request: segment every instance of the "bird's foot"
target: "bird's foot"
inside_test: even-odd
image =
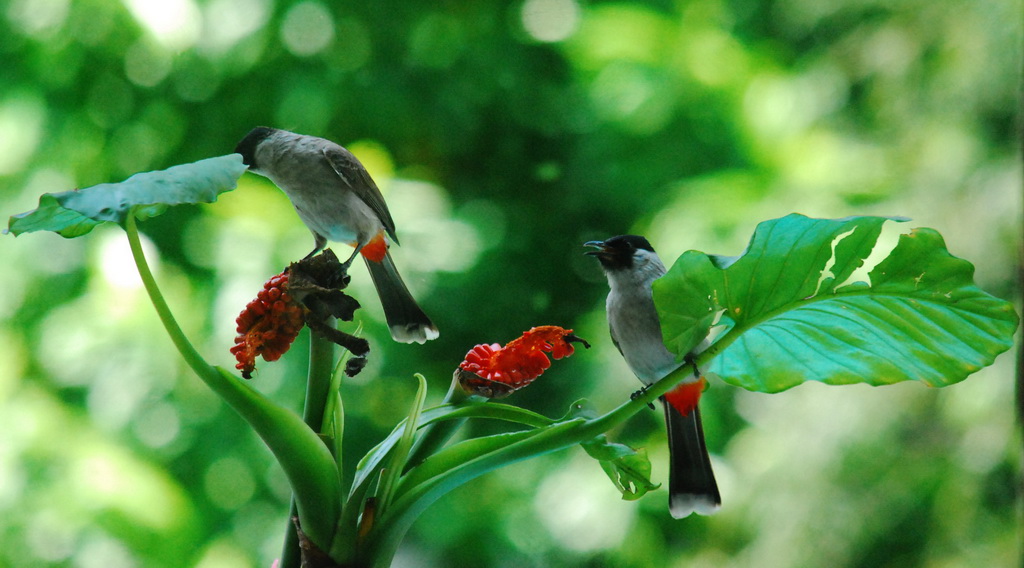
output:
[[[687,353],[684,357],[684,364],[692,366],[693,370],[693,374],[695,378],[699,378],[703,375],[699,370],[696,364],[695,357],[694,353]]]
[[[645,386],[640,389],[634,392],[630,396],[630,400],[635,400],[644,395],[647,391],[649,387]],[[655,410],[655,406],[650,402],[647,403],[648,407],[653,410]]]

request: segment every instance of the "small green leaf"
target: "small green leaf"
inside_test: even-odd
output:
[[[916,379],[930,386],[947,386],[992,363],[997,355],[1009,349],[1019,320],[1011,305],[980,290],[973,282],[973,265],[949,254],[940,235],[932,229],[917,229],[901,236],[896,247],[863,278],[854,277],[876,245],[884,221],[898,219],[859,217],[831,220],[793,215],[759,224],[745,254],[738,258],[713,257],[696,251],[686,252],[653,287],[667,347],[681,357],[701,342],[714,324],[724,328],[704,357],[704,370],[715,373],[727,382],[753,391],[778,392],[812,379],[830,384],[866,383],[878,385]]]
[[[378,514],[384,514],[389,506],[394,490],[403,471],[413,443],[415,432],[419,424],[424,402],[426,398],[427,384],[424,376],[417,373],[418,388],[413,405],[408,416],[405,421],[405,427],[402,435],[391,454],[390,467],[382,474],[380,498],[378,509]]]
[[[635,500],[640,498],[649,491],[656,489],[661,486],[650,481],[651,464],[644,449],[635,450],[626,445],[608,442],[607,437],[603,434],[594,439],[580,444],[590,456],[599,461],[602,468],[622,494],[623,500]]]
[[[343,469],[343,445],[344,423],[344,407],[340,391],[333,391],[333,397],[334,402],[329,420],[329,429],[332,447],[332,453],[334,456],[336,467],[340,473]]]
[[[468,403],[457,404],[445,404],[424,410],[420,416],[420,428],[446,421],[459,421],[472,418],[482,418],[506,421],[533,427],[551,426],[555,421],[537,413],[518,407],[494,402],[482,403]],[[357,465],[350,498],[373,477],[387,455],[398,442],[405,431],[404,420],[382,441],[365,455]]]
[[[37,209],[10,217],[7,232],[17,235],[35,231],[52,231],[68,238],[84,235],[103,222],[124,223],[129,211],[133,211],[137,219],[143,220],[160,214],[170,205],[215,202],[219,194],[235,188],[237,180],[247,169],[238,153],[171,167],[165,170],[135,174],[121,183],[105,183],[79,190],[42,194]]]

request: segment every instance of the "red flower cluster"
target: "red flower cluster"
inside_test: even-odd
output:
[[[244,378],[249,379],[255,367],[255,360],[258,355],[269,361],[276,361],[287,351],[304,324],[303,307],[287,293],[289,276],[288,270],[269,279],[255,299],[248,303],[236,320],[238,334],[235,339],[235,344],[230,350],[235,356],[238,362],[236,368],[241,370]]]
[[[458,371],[460,384],[467,392],[491,398],[500,398],[526,386],[543,373],[551,365],[548,354],[555,360],[574,354],[573,342],[580,342],[589,349],[589,344],[572,334],[572,330],[568,330],[555,326],[540,326],[533,328],[503,347],[497,344],[481,344],[474,347],[468,352]]]

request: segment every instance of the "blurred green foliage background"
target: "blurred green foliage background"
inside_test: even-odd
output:
[[[331,138],[359,155],[386,194],[403,244],[394,254],[410,286],[442,330],[440,339],[425,346],[392,344],[364,269],[356,271],[352,288],[374,350],[368,370],[345,385],[347,455],[360,456],[400,420],[422,371],[439,401],[458,362],[474,343],[506,342],[535,324],[570,326],[596,346],[561,363],[510,402],[556,417],[582,396],[603,412],[621,402],[638,386],[606,336],[603,277],[580,243],[627,232],[647,234],[668,264],[686,249],[738,255],[758,221],[797,211],[811,216],[905,215],[943,232],[952,253],[976,263],[978,284],[998,297],[1016,298],[1021,231],[1021,1],[715,0],[450,2],[217,0],[2,0],[0,6],[0,210],[5,216],[34,208],[39,194],[123,179],[131,174],[227,153],[253,125],[268,125]],[[395,566],[871,566],[1008,566],[1020,563],[1021,436],[1015,422],[1013,354],[988,369],[941,391],[910,383],[883,388],[806,385],[769,397],[714,383],[703,399],[706,430],[725,504],[718,516],[673,521],[661,490],[637,502],[622,502],[595,462],[576,449],[509,467],[458,489],[424,513],[399,553]],[[283,475],[259,440],[178,359],[141,290],[120,229],[106,226],[79,240],[44,234],[0,238],[0,262],[5,266],[0,305],[0,567],[268,567],[280,550],[290,494]],[[209,360],[230,368],[234,317],[268,277],[309,251],[313,241],[278,189],[247,173],[237,190],[206,207],[179,207],[142,226],[159,281],[182,324]],[[301,405],[307,335],[280,363],[262,364],[252,384],[293,409]],[[667,453],[660,412],[641,414],[612,438],[649,449],[656,479],[665,482]]]

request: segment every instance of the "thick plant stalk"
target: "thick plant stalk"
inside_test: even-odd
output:
[[[303,415],[303,420],[314,432],[322,433],[327,397],[330,396],[331,378],[333,366],[333,344],[318,334],[310,333],[310,347],[306,394]],[[301,564],[301,553],[298,534],[292,519],[297,516],[297,508],[293,497],[286,528],[284,545],[282,553],[280,568],[299,568]]]
[[[192,370],[216,393],[245,419],[266,444],[282,467],[297,497],[297,510],[304,531],[312,541],[328,550],[334,534],[340,508],[341,486],[333,456],[317,435],[294,413],[274,403],[227,371],[208,364],[188,340],[177,323],[159,289],[143,253],[134,216],[130,211],[125,221],[125,228],[132,253],[146,290],[171,340]]]

